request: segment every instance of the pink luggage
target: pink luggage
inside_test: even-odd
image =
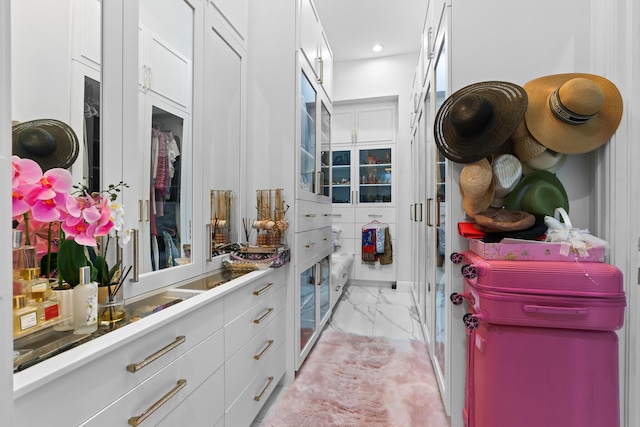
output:
[[[452,262],[460,264],[464,280],[464,293],[451,295],[452,302],[457,305],[467,300],[469,311],[463,319],[468,331],[467,354],[467,373],[464,418],[466,427],[614,427],[619,426],[618,339],[613,331],[622,327],[625,303],[621,271],[610,264],[589,262],[503,261],[486,260],[471,251],[451,255]]]

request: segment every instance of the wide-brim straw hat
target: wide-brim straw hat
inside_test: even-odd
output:
[[[512,152],[522,163],[532,158],[537,156],[547,149],[546,147],[538,142],[531,134],[527,127],[524,118],[518,125],[515,130],[509,138]]]
[[[616,130],[621,120],[623,108],[622,98],[616,86],[606,78],[592,74],[580,73],[568,73],[551,75],[535,79],[524,85],[529,101],[525,116],[526,126],[536,140],[549,149],[564,154],[579,154],[589,152],[605,144]]]
[[[460,89],[447,98],[437,112],[434,125],[434,134],[436,143],[439,150],[446,158],[455,162],[467,164],[475,162],[497,151],[508,139],[522,119],[527,106],[527,95],[522,87],[512,83],[499,81],[487,81],[473,84]]]
[[[12,125],[12,153],[20,157],[32,159],[39,164],[43,171],[55,168],[68,169],[77,159],[79,148],[78,138],[70,126],[58,120],[50,119],[39,119]]]
[[[548,216],[553,216],[556,208],[563,207],[568,213],[569,209],[569,202],[567,194],[561,182],[553,173],[546,171],[536,171],[523,178],[505,200],[504,207],[510,210],[521,210],[535,215]]]
[[[491,166],[488,160],[485,158],[477,162],[466,164],[461,171],[459,184],[462,201],[462,207],[466,214],[472,217],[476,214],[487,209],[490,205],[495,195],[495,184]]]

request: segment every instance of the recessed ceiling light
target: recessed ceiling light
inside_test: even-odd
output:
[[[380,52],[383,48],[384,47],[380,44],[376,44],[372,46],[372,51],[376,52]]]

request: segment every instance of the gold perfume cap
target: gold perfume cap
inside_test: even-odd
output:
[[[25,307],[25,299],[24,295],[17,295],[13,296],[13,309],[15,310],[20,309]]]
[[[37,268],[28,268],[21,270],[20,274],[23,279],[28,280],[33,280],[39,277],[40,275],[40,268],[36,267]]]

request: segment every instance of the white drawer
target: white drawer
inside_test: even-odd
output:
[[[353,223],[355,220],[355,212],[354,208],[350,205],[347,207],[337,207],[334,205],[332,212],[332,217],[333,223]]]
[[[331,230],[330,226],[325,228],[298,233],[295,234],[295,265],[303,264],[318,255],[331,252]]]
[[[227,411],[225,414],[225,425],[234,427],[249,426],[273,391],[275,387],[285,373],[285,349],[286,345],[282,345],[267,362],[264,368],[253,379]]]
[[[126,426],[130,418],[140,416],[169,393],[178,389],[181,380],[186,380],[184,387],[178,391],[154,412],[150,413],[143,422],[148,425],[155,425],[172,411],[209,377],[219,370],[223,362],[223,332],[220,330],[185,354],[166,366],[160,371],[101,411],[81,426],[86,427],[99,427]],[[223,411],[223,400],[215,401],[210,397],[209,405],[213,406],[215,414],[211,422]],[[89,391],[94,390],[94,384],[85,382],[75,386],[78,391],[84,390]],[[99,392],[97,393],[91,398],[106,403]],[[215,383],[217,391],[222,387],[222,383]],[[73,411],[80,405],[74,404]],[[69,389],[65,395],[69,395]]]
[[[263,368],[265,364],[275,352],[285,342],[285,312],[282,311],[266,325],[264,329],[255,336],[230,359],[225,364],[225,402],[233,402],[256,374]]]
[[[217,420],[222,420],[222,426],[224,422],[224,369],[220,368],[183,401],[166,417],[157,424],[157,427],[172,427],[185,425],[187,419],[189,425],[196,426],[210,426]]]
[[[295,231],[298,232],[330,226],[332,222],[332,205],[328,203],[321,203],[302,200],[296,200]]]
[[[281,275],[276,275],[272,272],[271,274],[251,282],[229,294],[224,296],[224,324],[226,325],[241,315],[256,304],[265,299],[279,288],[285,284]]]
[[[355,221],[353,222],[363,225],[373,220],[377,220],[381,222],[388,223],[396,223],[396,207],[374,206],[376,205],[368,207],[360,207],[355,210]]]
[[[227,360],[268,324],[270,320],[283,310],[285,306],[285,287],[281,287],[269,295],[239,317],[226,326],[224,330],[225,336],[225,360]]]
[[[14,401],[15,425],[28,427],[50,423],[52,414],[58,416],[59,425],[75,426],[86,420],[155,374],[174,360],[188,351],[219,329],[220,346],[223,345],[222,322],[222,299],[217,299],[159,328],[155,328],[133,341],[105,352],[103,356],[65,375],[22,396]],[[177,343],[180,336],[186,337],[183,342],[143,368],[134,373],[128,371],[127,366],[140,362],[172,343]],[[81,390],[82,399],[76,400],[72,411],[66,410],[54,396],[69,396],[69,390]],[[81,360],[83,347],[79,347],[57,357],[71,357],[74,353]],[[216,347],[221,356],[209,357],[211,363],[218,363],[217,368],[223,363],[223,351]],[[34,411],[34,402],[38,402],[38,410]],[[108,339],[108,335],[95,340]]]

